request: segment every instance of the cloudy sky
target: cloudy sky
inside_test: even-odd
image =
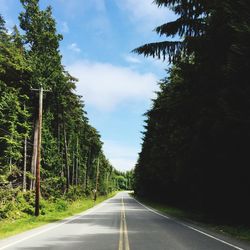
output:
[[[130,53],[133,49],[148,42],[159,41],[165,38],[159,38],[153,31],[154,27],[174,19],[173,14],[165,8],[159,8],[151,2],[154,0],[40,0],[41,9],[50,4],[53,9],[53,15],[57,22],[58,32],[65,36],[60,48],[63,56],[63,63],[68,71],[74,76],[78,78],[77,91],[83,97],[90,122],[100,133],[104,144],[104,152],[114,167],[120,170],[128,170],[134,167],[141,145],[141,132],[143,128],[143,115],[150,107],[154,92],[158,89],[157,82],[166,75],[164,69],[168,67],[167,63],[150,58],[146,58]],[[19,0],[0,0],[0,12],[3,16],[9,29],[15,24],[18,24],[18,14],[22,9]]]

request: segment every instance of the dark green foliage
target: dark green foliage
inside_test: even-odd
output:
[[[146,56],[151,56],[165,59],[167,55],[169,62],[175,62],[179,60],[185,54],[189,55],[200,46],[202,46],[202,39],[194,39],[197,37],[202,37],[206,31],[207,25],[207,20],[210,13],[210,9],[206,8],[206,1],[166,1],[155,1],[158,6],[164,5],[172,9],[179,17],[175,21],[164,24],[156,28],[155,31],[160,35],[169,36],[173,37],[177,35],[180,37],[180,41],[166,41],[154,43],[147,44],[138,48],[133,51],[140,54],[144,54]]]
[[[247,199],[250,189],[249,169],[250,125],[250,108],[249,96],[250,92],[248,74],[250,67],[249,63],[250,43],[250,20],[249,16],[250,4],[247,0],[233,1],[226,0],[220,1],[154,1],[159,5],[163,5],[172,9],[181,16],[175,22],[162,25],[155,30],[161,35],[182,35],[183,39],[175,50],[168,46],[169,51],[162,47],[162,43],[150,45],[150,54],[147,46],[136,50],[146,55],[159,55],[164,57],[166,51],[174,63],[168,73],[168,77],[160,82],[160,90],[151,110],[147,114],[143,145],[135,171],[135,178],[136,192],[142,196],[152,197],[189,209],[201,210],[206,213],[208,217],[230,223],[250,223],[249,206]]]
[[[15,189],[4,188],[0,189],[0,201],[1,199],[0,208],[0,220],[3,219],[10,219],[14,220],[25,216],[26,215],[33,215],[34,211],[34,193],[29,191],[25,193],[21,192],[20,188]]]
[[[127,171],[125,172],[126,173],[115,170],[115,184],[117,189],[120,190],[133,190],[134,186],[134,170]]]

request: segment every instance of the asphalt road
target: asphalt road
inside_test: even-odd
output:
[[[72,217],[60,222],[50,224],[18,235],[4,240],[0,241],[0,250],[4,249],[23,250],[46,250],[50,249],[89,250],[209,250],[217,250],[250,249],[250,246],[245,243],[236,241],[227,237],[212,233],[194,226],[167,217],[138,203],[135,199],[131,198],[126,192],[122,192],[114,197],[79,215]]]

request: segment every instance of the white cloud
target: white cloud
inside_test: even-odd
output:
[[[68,49],[78,53],[82,52],[81,51],[81,50],[76,43],[73,43],[69,45],[68,48]]]
[[[139,64],[141,63],[141,60],[134,56],[128,55],[124,55],[125,62],[126,60],[128,63]]]
[[[110,161],[111,165],[116,169],[120,171],[124,171],[122,172],[128,171],[134,168],[136,163],[136,160],[132,160],[120,158],[112,158]]]
[[[79,79],[79,83],[77,85],[77,92],[83,96],[85,103],[100,110],[111,111],[115,109],[118,105],[123,103],[130,104],[138,103],[147,101],[155,95],[154,91],[158,88],[157,84],[157,78],[153,73],[141,74],[129,68],[114,65],[106,63],[82,61],[79,61],[67,67],[67,68],[71,74]]]
[[[141,23],[137,25],[142,29],[148,29],[148,28],[152,29],[161,24],[167,21],[174,19],[174,15],[173,12],[168,9],[164,7],[160,8],[155,4],[154,4],[152,0],[116,0],[116,3],[120,9],[127,11],[131,20],[132,21],[137,23],[139,22]],[[143,23],[143,25],[140,24]]]
[[[105,155],[107,156],[111,164],[117,169],[123,171],[131,170],[135,165],[138,157],[138,153],[139,149],[138,148],[120,144],[121,143],[111,140],[104,140],[104,143],[103,147]]]

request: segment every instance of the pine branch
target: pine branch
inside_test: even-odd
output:
[[[188,36],[199,36],[203,34],[204,32],[205,26],[203,18],[195,19],[189,19],[181,17],[175,21],[164,24],[156,28],[155,30],[159,35],[174,36],[177,34],[182,37],[183,35]]]
[[[161,42],[146,44],[133,50],[132,52],[140,54],[144,54],[144,56],[149,57],[147,56],[158,57],[160,60],[161,58],[164,60],[166,59],[166,55],[168,55],[168,59],[170,63],[175,61],[179,56],[183,48],[183,43],[179,41],[163,41],[165,42]]]

